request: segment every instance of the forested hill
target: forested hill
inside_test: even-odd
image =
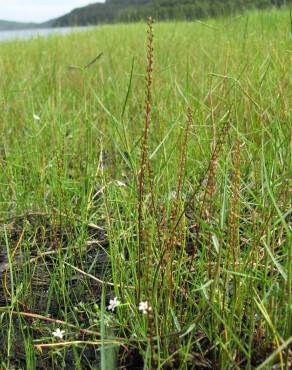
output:
[[[213,17],[219,15],[230,14],[247,9],[254,8],[262,9],[271,6],[280,6],[286,3],[291,3],[291,0],[197,0],[107,0],[104,4],[99,3],[93,4],[80,8],[78,8],[54,21],[54,26],[92,25],[102,23],[127,22],[139,21],[146,18],[151,14],[156,20],[179,19],[197,19],[210,16]]]

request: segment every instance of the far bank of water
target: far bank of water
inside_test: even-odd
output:
[[[20,30],[7,30],[0,31],[0,42],[2,41],[15,40],[25,40],[36,37],[41,37],[48,36],[52,34],[66,34],[74,32],[79,32],[84,31],[89,29],[89,27],[63,27],[61,28],[40,28]]]

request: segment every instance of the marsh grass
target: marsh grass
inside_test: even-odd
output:
[[[248,13],[243,16],[205,22],[148,24],[148,56],[145,24],[104,26],[84,33],[3,43],[0,50],[1,113],[0,182],[1,225],[0,254],[0,361],[2,368],[121,368],[268,369],[275,365],[287,370],[291,364],[291,203],[291,64],[290,16],[287,10]],[[109,299],[116,296],[122,302],[113,314],[107,309]],[[57,340],[51,333],[58,328],[65,330],[63,340]],[[138,308],[141,301],[152,307],[144,314]],[[87,64],[102,53],[88,68],[67,68]]]

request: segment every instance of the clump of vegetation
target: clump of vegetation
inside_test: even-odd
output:
[[[291,364],[291,202],[290,198],[291,128],[291,59],[289,11],[251,12],[242,17],[197,23],[176,23],[154,24],[149,18],[146,50],[141,46],[145,36],[145,25],[109,26],[69,35],[3,43],[0,52],[1,110],[2,144],[0,154],[1,212],[0,235],[0,363],[2,368],[152,369],[288,369]]]

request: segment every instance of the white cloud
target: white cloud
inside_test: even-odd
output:
[[[90,3],[103,2],[103,0],[92,0],[94,1],[86,0],[0,0],[0,19],[20,21],[27,22],[40,22],[48,20],[52,18],[60,16],[70,11],[76,7],[84,6]]]

